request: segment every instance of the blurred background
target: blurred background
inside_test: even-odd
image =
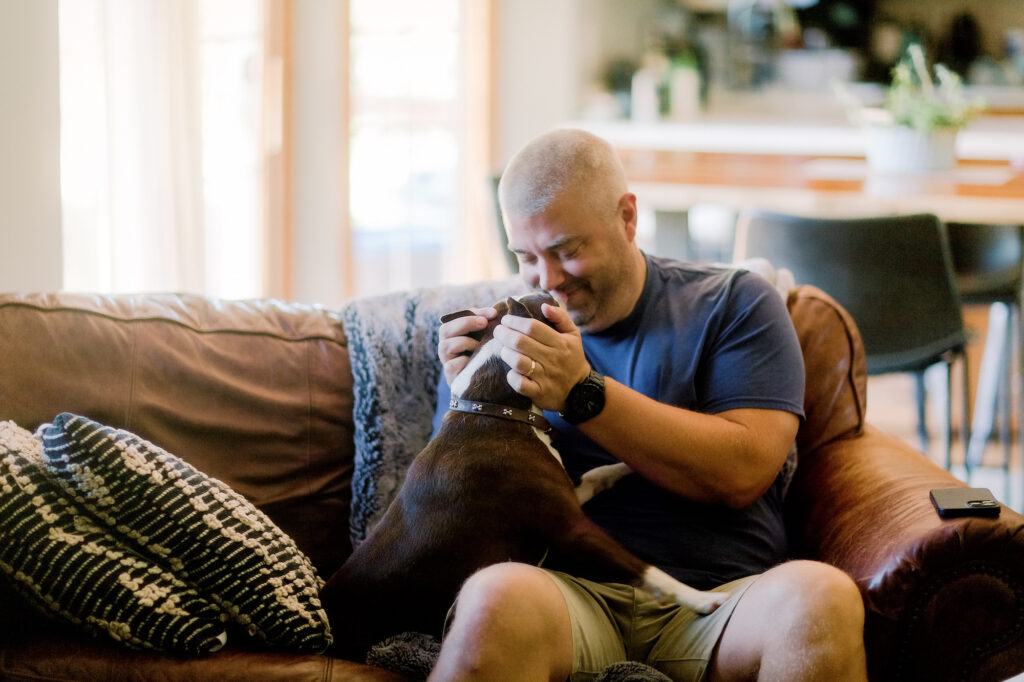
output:
[[[1024,3],[1016,0],[524,0],[0,0],[0,204],[6,208],[0,287],[7,290],[186,291],[229,297],[276,296],[335,305],[351,297],[429,284],[503,275],[507,271],[493,215],[489,181],[524,141],[557,125],[586,125],[616,141],[638,135],[657,148],[691,124],[731,122],[790,126],[796,134],[825,124],[834,144],[848,123],[832,84],[842,81],[863,103],[877,102],[902,47],[915,40],[957,72],[1006,120],[1024,111]],[[742,144],[760,145],[755,131]]]

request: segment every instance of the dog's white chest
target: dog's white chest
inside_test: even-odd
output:
[[[564,468],[564,464],[559,452],[553,445],[550,435],[539,428],[534,427],[533,430],[541,442],[544,443],[547,448],[556,461]],[[541,410],[534,405],[531,410],[541,415]]]

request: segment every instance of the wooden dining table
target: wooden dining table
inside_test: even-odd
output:
[[[619,148],[630,186],[637,196],[639,207],[659,211],[686,211],[696,205],[709,204],[738,210],[754,208],[822,217],[843,217],[928,212],[948,222],[1003,224],[1024,224],[1024,166],[1004,160],[961,160],[949,171],[884,175],[872,172],[863,157],[739,153]]]

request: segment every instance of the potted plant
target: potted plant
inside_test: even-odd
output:
[[[917,172],[948,170],[956,164],[955,146],[957,133],[982,109],[981,102],[968,99],[959,76],[941,64],[935,64],[933,79],[927,67],[923,50],[919,44],[910,44],[905,55],[892,70],[892,81],[886,92],[882,108],[865,108],[858,105],[852,109],[854,120],[864,127],[868,165],[872,171],[882,173]],[[848,103],[852,98],[841,93]]]

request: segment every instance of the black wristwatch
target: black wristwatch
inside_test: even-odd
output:
[[[595,417],[603,410],[605,403],[605,384],[604,377],[592,369],[588,376],[571,389],[566,399],[564,410],[558,414],[568,423],[576,425]]]

